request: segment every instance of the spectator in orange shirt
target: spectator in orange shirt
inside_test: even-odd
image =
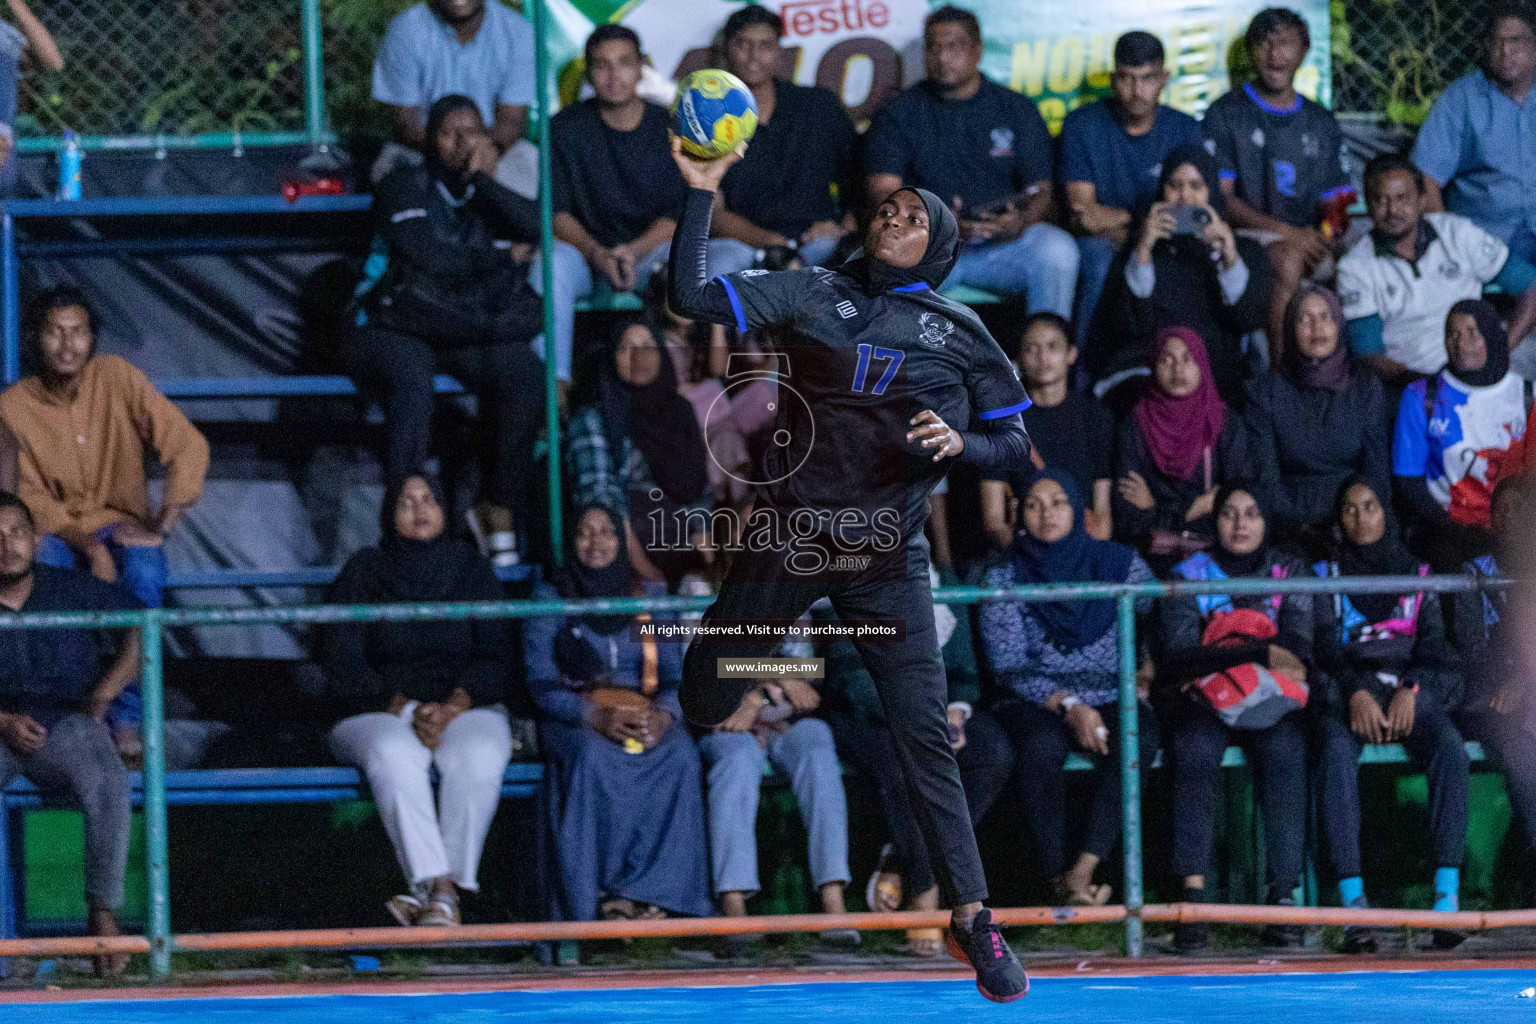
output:
[[[118,587],[146,607],[160,607],[167,574],[163,540],[200,496],[209,464],[209,445],[185,416],[124,358],[96,353],[96,321],[84,296],[74,287],[62,286],[44,291],[33,303],[27,323],[40,373],[23,379],[0,394],[0,415],[15,435],[20,448],[17,492],[38,520],[38,563],[63,568],[81,568]],[[133,687],[117,700],[108,716],[126,756],[132,754],[131,734],[138,723],[137,690]],[[163,495],[158,510],[153,509],[144,462],[152,450],[164,468]]]

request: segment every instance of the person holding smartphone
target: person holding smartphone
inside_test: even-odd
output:
[[[1269,298],[1269,269],[1262,247],[1252,240],[1237,237],[1228,223],[1212,157],[1199,144],[1176,147],[1164,162],[1156,201],[1112,267],[1090,349],[1095,363],[1089,369],[1099,384],[1095,390],[1102,398],[1123,382],[1145,374],[1152,340],[1162,328],[1174,326],[1193,328],[1206,343],[1217,388],[1230,404],[1241,400],[1241,385],[1250,373],[1242,343],[1244,334],[1264,328]]]

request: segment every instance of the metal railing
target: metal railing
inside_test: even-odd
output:
[[[151,977],[167,977],[175,944],[169,914],[168,837],[164,743],[163,631],[166,627],[439,620],[474,618],[523,618],[584,613],[620,614],[701,611],[712,602],[711,596],[376,605],[325,605],[301,607],[156,609],[110,612],[55,612],[0,615],[0,629],[139,628],[143,643],[144,814],[149,908],[147,934]],[[1433,592],[1445,594],[1502,588],[1509,582],[1492,576],[1463,576],[1258,579],[1129,584],[1090,583],[993,588],[971,587],[944,588],[934,591],[935,602],[954,605],[996,601],[1060,601],[1115,600],[1118,605],[1120,740],[1123,811],[1124,899],[1114,918],[1123,918],[1127,956],[1141,957],[1143,944],[1143,897],[1141,799],[1137,758],[1136,599],[1205,594],[1239,595]],[[214,937],[201,936],[197,949],[234,948],[238,945],[207,945]],[[1090,915],[1067,915],[1059,919],[1067,923],[1101,919]],[[442,941],[422,933],[421,942]],[[228,943],[250,942],[236,937],[223,940]],[[401,938],[411,943],[413,932]]]

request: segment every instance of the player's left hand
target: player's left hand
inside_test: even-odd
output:
[[[921,446],[925,449],[937,448],[932,460],[937,462],[946,457],[957,457],[964,451],[964,442],[960,432],[951,428],[933,410],[925,409],[912,418],[910,422],[915,428],[907,433],[907,442],[921,439]]]

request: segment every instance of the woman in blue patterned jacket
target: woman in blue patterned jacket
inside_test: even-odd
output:
[[[1121,781],[1118,763],[1118,630],[1115,600],[1043,603],[998,602],[982,606],[980,622],[984,651],[1001,695],[992,711],[1010,738],[1016,754],[1014,775],[1040,858],[1060,905],[1103,905],[1110,897],[1110,886],[1092,884],[1096,866],[1113,851],[1121,831]],[[1084,525],[1084,499],[1071,475],[1048,469],[1036,473],[1023,493],[1019,530],[1005,563],[988,572],[987,586],[1081,582],[1123,583],[1153,581],[1153,573],[1139,555],[1126,546],[1088,537]],[[1085,845],[1073,861],[1068,851],[1065,761],[1075,751],[1095,764],[1097,785],[1090,804]],[[1157,748],[1155,720],[1144,704],[1140,716],[1140,765],[1149,765]],[[1150,612],[1150,600],[1138,602],[1138,612]]]

